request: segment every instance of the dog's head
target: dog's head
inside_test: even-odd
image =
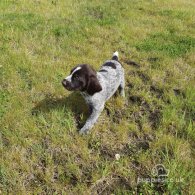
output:
[[[77,90],[82,91],[86,91],[89,95],[93,95],[93,94],[102,90],[102,88],[97,78],[96,72],[93,68],[86,64],[80,64],[82,65],[78,65],[72,69],[69,76],[64,79],[63,78],[62,84],[66,89],[70,91]]]

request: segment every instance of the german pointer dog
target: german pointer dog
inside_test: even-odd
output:
[[[80,91],[85,100],[89,107],[90,115],[85,124],[80,130],[79,133],[82,134],[88,133],[91,128],[93,127],[99,116],[103,110],[105,103],[118,89],[121,96],[125,97],[125,93],[124,89],[125,85],[124,70],[122,66],[118,60],[118,52],[116,51],[113,55],[111,60],[107,60],[101,67],[99,71],[97,72],[90,66],[86,64],[80,64],[75,67],[71,70],[70,75],[63,79],[62,84],[64,88],[70,91],[74,91],[76,90]]]

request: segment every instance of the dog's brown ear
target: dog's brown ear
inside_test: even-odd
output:
[[[97,92],[101,91],[102,89],[102,88],[98,80],[96,75],[94,74],[95,75],[91,75],[89,78],[88,83],[87,90],[86,90],[89,95],[93,95],[94,94]]]

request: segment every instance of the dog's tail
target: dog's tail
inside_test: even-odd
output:
[[[118,61],[119,59],[119,55],[118,51],[117,51],[113,53],[112,60],[114,60]]]

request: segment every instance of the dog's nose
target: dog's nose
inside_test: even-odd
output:
[[[64,87],[67,85],[67,80],[65,79],[63,79],[62,84]]]

